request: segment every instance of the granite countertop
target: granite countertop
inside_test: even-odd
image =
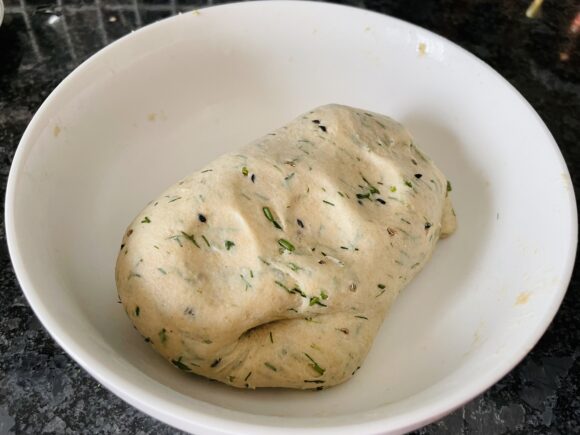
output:
[[[525,12],[531,0],[348,0],[341,2],[395,16],[427,28],[456,42],[494,67],[524,95],[541,116],[555,137],[568,164],[576,190],[580,185],[580,53],[577,37],[580,33],[580,5],[577,0],[548,1],[535,18],[527,18]],[[85,59],[107,44],[137,28],[179,12],[213,4],[212,0],[4,0],[6,11],[0,34],[0,170],[3,197],[10,165],[19,140],[35,111],[60,81]],[[58,347],[36,318],[20,290],[11,266],[2,224],[0,258],[0,433],[119,433],[164,434],[179,432],[131,407],[104,388]],[[510,373],[488,391],[440,421],[416,432],[422,434],[502,434],[506,433],[539,434],[580,434],[580,277],[576,268],[565,299],[551,326],[529,355]]]

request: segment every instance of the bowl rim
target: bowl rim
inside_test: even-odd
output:
[[[483,374],[472,382],[422,406],[393,417],[375,417],[362,423],[333,424],[334,418],[324,417],[307,417],[293,418],[256,415],[261,421],[257,423],[247,423],[248,413],[236,411],[193,399],[218,412],[211,415],[205,412],[185,407],[135,385],[97,359],[92,353],[75,340],[46,307],[32,281],[19,245],[14,212],[17,188],[23,165],[35,146],[37,133],[46,125],[46,119],[54,100],[68,84],[92,65],[98,63],[101,56],[120,45],[136,39],[141,35],[180,19],[180,15],[175,15],[145,26],[120,38],[92,55],[65,77],[40,106],[27,127],[19,143],[9,172],[5,200],[5,219],[7,245],[17,279],[24,294],[35,314],[55,341],[94,378],[119,397],[131,405],[153,417],[182,430],[191,430],[194,425],[196,429],[214,433],[270,433],[275,430],[279,433],[291,433],[295,432],[325,434],[334,433],[338,428],[355,430],[359,433],[381,433],[387,428],[390,433],[400,433],[418,428],[436,420],[458,408],[489,388],[515,367],[537,343],[552,321],[563,299],[572,275],[577,248],[578,228],[576,201],[573,189],[568,189],[568,203],[572,225],[569,231],[571,236],[563,278],[549,306],[523,346],[494,371]],[[275,2],[255,1],[223,4],[209,7],[213,9],[234,10],[239,8],[268,7],[272,10],[280,8],[323,8],[330,12],[340,9],[354,13],[378,15],[388,24],[406,27],[420,32],[477,62],[479,66],[496,76],[530,111],[544,130],[560,163],[563,174],[569,176],[568,168],[557,144],[544,122],[526,99],[502,76],[485,62],[453,42],[431,31],[403,20],[380,13],[352,6],[308,1],[281,0]],[[275,423],[291,420],[300,420],[303,424],[282,427]],[[228,412],[228,417],[218,417],[219,410]],[[155,381],[160,386],[175,394],[180,394]],[[363,411],[349,415],[354,417]],[[318,422],[314,426],[308,422]]]

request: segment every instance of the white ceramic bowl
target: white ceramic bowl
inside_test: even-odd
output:
[[[577,236],[576,209],[570,177],[554,140],[534,110],[504,79],[475,57],[441,37],[399,20],[357,9],[326,4],[275,2],[232,4],[170,18],[125,37],[92,57],[62,82],[41,107],[22,138],[10,175],[6,201],[7,236],[15,270],[31,307],[58,343],[98,380],[130,404],[171,425],[200,434],[231,433],[395,433],[410,430],[438,418],[484,391],[522,359],[542,335],[561,303],[572,270]],[[179,372],[156,355],[133,329],[117,300],[113,268],[124,228],[143,205],[175,181],[214,158],[282,124],[309,108],[333,101],[391,115],[408,126],[418,141],[451,179],[460,228],[454,236],[440,243],[431,262],[403,293],[384,324],[362,369],[346,384],[322,392],[242,391]]]

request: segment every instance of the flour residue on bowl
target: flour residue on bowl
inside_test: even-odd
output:
[[[515,303],[516,306],[521,305],[525,305],[529,300],[531,296],[531,293],[527,291],[522,291],[524,292],[520,292],[516,298]]]
[[[420,56],[423,56],[427,54],[427,46],[425,42],[420,42],[418,45],[417,50]]]
[[[562,177],[564,187],[567,191],[571,191],[572,189],[572,182],[569,174],[565,172],[562,172],[561,175],[561,179]]]

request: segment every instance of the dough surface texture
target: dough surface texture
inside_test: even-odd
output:
[[[134,326],[156,350],[178,368],[241,388],[280,387],[303,389],[324,388],[347,381],[361,365],[388,310],[401,290],[427,263],[439,238],[454,232],[455,218],[449,197],[450,183],[437,167],[414,144],[404,126],[385,116],[341,105],[325,105],[307,113],[236,152],[224,155],[166,190],[137,216],[124,235],[116,266],[116,282],[120,298]]]

